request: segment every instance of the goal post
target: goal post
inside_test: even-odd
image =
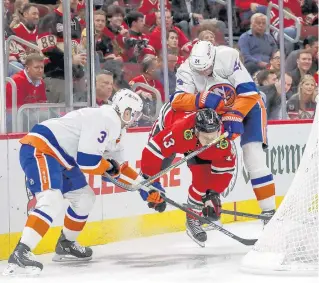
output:
[[[319,228],[318,221],[318,212],[319,170],[318,161],[319,157],[318,150],[319,120],[317,107],[316,114],[314,120],[304,153],[299,167],[289,189],[276,213],[264,229],[255,245],[242,260],[241,270],[252,273],[266,274],[271,273],[311,275],[318,275],[318,244],[319,240],[318,232]]]

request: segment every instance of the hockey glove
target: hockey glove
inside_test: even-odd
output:
[[[165,190],[162,186],[160,182],[155,182],[151,185],[161,191],[162,193],[159,192],[155,190],[151,190],[148,192],[142,189],[138,190],[140,191],[140,194],[143,200],[148,202],[148,207],[154,209],[159,212],[161,213],[161,212],[165,211],[166,207],[166,203],[162,197],[162,195],[165,195]]]
[[[114,178],[117,179],[119,178],[121,173],[120,170],[120,165],[116,160],[112,159],[107,159],[111,166],[110,167],[106,172]],[[102,180],[106,182],[111,182],[110,178],[109,180],[105,175],[102,175]]]
[[[201,92],[203,93],[198,93],[196,96],[196,100],[195,102],[197,109],[206,108],[210,108],[218,112],[225,107],[225,104],[222,96],[216,94],[212,92]]]
[[[243,122],[244,117],[240,112],[235,110],[231,110],[222,115],[222,121],[224,126],[225,132],[226,130],[229,134],[228,138],[232,140],[236,139],[238,137],[242,134],[244,133],[244,129]]]
[[[204,216],[209,218],[213,221],[216,221],[220,219],[221,204],[220,195],[217,193],[211,190],[207,190],[205,195],[202,198],[203,204],[204,202],[204,207],[202,211]]]

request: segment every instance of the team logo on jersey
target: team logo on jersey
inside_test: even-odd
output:
[[[63,32],[63,24],[61,23],[57,23],[56,28],[56,29],[58,33]]]
[[[189,140],[193,139],[193,134],[192,130],[188,129],[184,131],[184,138],[185,140]]]
[[[221,140],[218,144],[217,142],[216,147],[221,149],[223,150],[228,148],[229,144],[229,142],[225,139]]]
[[[224,102],[226,107],[232,107],[235,101],[236,97],[236,93],[235,89],[232,85],[225,83],[220,83],[222,84],[217,84],[210,87],[209,90],[211,92],[222,97],[223,97]]]

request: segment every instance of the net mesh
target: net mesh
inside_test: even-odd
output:
[[[282,203],[274,216],[265,228],[259,239],[253,248],[244,258],[242,264],[242,269],[257,272],[266,273],[269,271],[289,271],[295,273],[301,273],[318,274],[318,213],[318,190],[319,186],[318,173],[318,129],[319,125],[318,120],[318,108],[315,118],[301,162],[293,181]]]

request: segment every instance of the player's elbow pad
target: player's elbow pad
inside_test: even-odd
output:
[[[197,109],[208,108],[214,109],[214,110],[218,111],[224,108],[225,107],[225,103],[224,102],[223,97],[212,92],[203,92],[197,94],[196,97],[195,106],[196,104]]]

